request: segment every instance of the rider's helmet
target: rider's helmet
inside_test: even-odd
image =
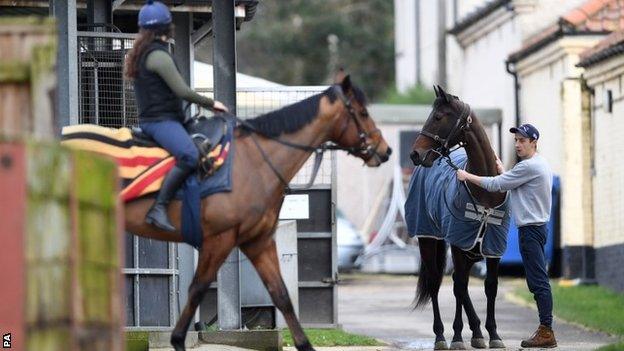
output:
[[[152,29],[160,28],[169,26],[172,21],[172,17],[170,12],[167,6],[160,1],[148,0],[144,6],[140,10],[138,18],[138,24],[141,28]]]

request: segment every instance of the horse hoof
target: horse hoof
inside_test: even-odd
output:
[[[185,336],[181,336],[174,333],[173,333],[170,341],[175,351],[184,351],[186,350],[185,345]]]
[[[484,338],[472,338],[471,341],[471,346],[474,348],[483,349],[487,348],[487,345]]]
[[[434,350],[448,350],[448,347],[446,341],[442,340],[443,341],[436,341],[434,345]]]
[[[494,349],[499,348],[497,349],[502,349],[506,348],[505,344],[501,341],[503,340],[490,340],[489,344],[489,348]]]
[[[450,349],[453,350],[464,350],[466,349],[465,345],[463,341],[453,341],[450,346]]]

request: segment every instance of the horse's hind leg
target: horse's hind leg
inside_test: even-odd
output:
[[[487,315],[485,327],[489,334],[490,338],[489,348],[506,348],[500,337],[497,333],[497,329],[495,317],[495,302],[497,294],[498,284],[498,269],[500,258],[486,258],[487,272],[486,278],[484,282],[487,301]]]
[[[218,235],[205,237],[199,255],[198,265],[192,282],[189,287],[188,300],[180,316],[172,333],[171,339],[171,343],[176,351],[181,351],[185,350],[184,343],[189,326],[197,308],[210,285],[216,278],[217,271],[229,254],[235,245],[236,231],[232,230]]]
[[[241,247],[242,251],[248,256],[258,273],[266,287],[276,307],[281,311],[292,334],[297,351],[314,351],[297,318],[286,287],[281,276],[275,240],[269,239],[270,241],[265,249],[258,251],[256,246],[262,243],[249,243]]]

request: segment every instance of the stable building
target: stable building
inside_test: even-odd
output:
[[[624,113],[624,31],[619,31],[612,34],[592,48],[581,54],[578,66],[584,69],[583,78],[591,94],[591,103],[588,110],[591,129],[590,128],[591,147],[589,151],[591,162],[585,172],[590,174],[593,196],[592,206],[593,220],[593,235],[585,248],[594,258],[593,264],[589,265],[588,275],[594,276],[598,283],[620,291],[624,291],[624,276],[622,272],[624,260],[624,218],[621,214],[624,210],[624,166],[619,162],[618,151],[624,148],[624,139],[616,134],[624,128],[624,121],[621,117]]]

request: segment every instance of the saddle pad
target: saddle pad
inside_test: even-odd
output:
[[[486,257],[500,257],[505,253],[510,218],[507,201],[491,211],[487,219],[483,218],[484,207],[477,204],[476,212],[468,193],[456,177],[456,172],[443,158],[441,162],[435,161],[433,166],[429,168],[420,166],[415,168],[410,181],[405,207],[405,216],[409,235],[413,237],[431,237],[443,240],[464,250],[469,250],[475,247],[479,242],[478,234],[483,221],[486,228],[482,239],[481,254]],[[465,168],[467,157],[464,149],[460,149],[451,154],[451,158],[454,164],[461,168]]]
[[[61,143],[69,147],[92,151],[109,156],[115,159],[119,167],[119,175],[123,182],[121,196],[122,200],[127,202],[159,191],[165,175],[175,164],[175,159],[165,149],[158,147],[145,147],[140,141],[135,141],[129,128],[114,129],[90,124],[82,124],[64,127],[62,131],[62,139]],[[217,192],[231,191],[230,169],[220,173],[222,167],[230,157],[232,142],[231,127],[227,136],[209,155],[215,158],[215,174],[199,184],[198,183],[200,196],[204,197]],[[177,200],[182,198],[182,190],[176,196]],[[196,178],[192,175],[189,179]]]

